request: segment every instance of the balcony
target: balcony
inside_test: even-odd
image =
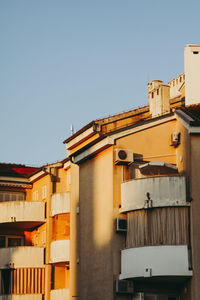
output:
[[[35,247],[29,246],[23,247],[19,247],[1,248],[0,251],[0,269],[3,269],[11,267],[12,268],[39,268],[44,266],[44,248]]]
[[[15,295],[11,294],[13,295],[0,295],[0,300],[41,300],[43,299],[42,294],[29,294]]]
[[[50,295],[50,300],[61,300],[63,299],[68,300],[69,298],[69,289],[54,289],[56,290],[51,290]]]
[[[11,201],[7,202],[0,202],[0,210],[4,212],[3,214],[0,214],[0,223],[10,223],[23,222],[27,223],[27,228],[29,227],[28,223],[34,223],[35,226],[40,224],[44,222],[45,220],[45,203],[43,202],[38,202],[18,201]]]
[[[58,240],[51,242],[51,246],[50,263],[52,263],[69,262],[70,256],[70,240]]]
[[[64,193],[57,193],[53,194],[53,195],[51,199],[51,216],[57,215],[58,214],[69,213],[70,211],[70,193],[68,192]]]
[[[187,245],[182,245],[180,246],[152,246],[133,248],[122,250],[121,255],[121,272],[120,279],[137,278],[160,277],[160,278],[165,277],[165,278],[174,277],[188,277],[192,276],[192,272],[189,268],[188,253]]]
[[[139,179],[132,180],[122,183],[121,188],[121,207],[120,211],[124,212],[141,209],[145,208],[146,201],[150,200],[152,207],[178,206],[186,206],[186,180],[184,176],[161,176],[157,177],[151,177]]]

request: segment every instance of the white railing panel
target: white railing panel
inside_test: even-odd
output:
[[[34,247],[30,246],[24,247],[18,247],[0,248],[0,268],[2,269],[10,267],[15,268],[30,268],[43,267],[44,265],[44,248]]]
[[[121,251],[121,272],[120,279],[135,278],[150,277],[158,276],[156,277],[169,276],[192,276],[192,271],[189,270],[188,256],[188,252],[187,245],[183,245],[179,246],[154,246],[142,247],[126,249]]]
[[[51,242],[51,250],[50,259],[50,263],[64,262],[68,262],[70,258],[70,240],[59,240]]]
[[[0,223],[17,222],[32,222],[30,221],[38,222],[44,222],[45,220],[45,203],[43,202],[38,202],[18,201],[12,201],[8,202],[1,202],[0,205],[0,211],[4,212],[0,214]]]
[[[184,176],[162,176],[158,177],[154,177],[138,179],[128,181],[121,184],[121,212],[124,212],[134,210],[141,209],[145,207],[145,202],[148,198],[146,193],[149,193],[149,197],[152,202],[152,207],[177,206],[182,206],[186,205],[186,180]]]
[[[57,214],[68,213],[70,212],[70,193],[68,192],[64,193],[56,193],[52,195],[51,202],[51,216],[53,216]]]
[[[51,290],[50,295],[50,300],[63,300],[61,299],[69,300],[69,289],[58,289],[54,290]]]
[[[0,295],[0,300],[42,300],[43,298],[42,299],[42,294],[25,294],[23,295]]]

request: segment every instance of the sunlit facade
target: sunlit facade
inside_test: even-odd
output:
[[[67,151],[67,156],[65,160],[36,169],[24,166],[4,164],[0,165],[0,203],[2,213],[0,217],[0,300],[40,299],[51,300],[72,299],[89,300],[200,300],[200,260],[199,213],[200,209],[199,196],[200,192],[199,181],[200,159],[200,104],[197,80],[200,70],[200,45],[187,45],[185,49],[185,72],[165,84],[159,80],[153,80],[148,85],[148,105],[137,109],[91,122],[64,141]],[[6,174],[5,167],[11,169]]]

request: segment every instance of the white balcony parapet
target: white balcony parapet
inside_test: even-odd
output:
[[[0,211],[4,213],[0,213],[0,223],[17,222],[29,222],[33,221],[34,222],[44,222],[45,220],[45,203],[43,202],[38,202],[18,201],[11,201],[7,202],[0,202]]]
[[[176,246],[152,246],[133,248],[127,249],[121,251],[121,272],[120,279],[137,278],[147,277],[180,276],[192,276],[192,272],[189,268],[188,257],[188,252],[187,245],[180,245]]]
[[[69,289],[54,289],[56,290],[51,290],[50,295],[50,300],[63,300],[61,299],[69,300]]]
[[[178,206],[186,206],[186,180],[184,176],[161,176],[159,177],[152,177],[132,180],[125,182],[121,184],[121,207],[120,211],[125,212],[133,210],[142,209],[145,207],[145,201],[149,199],[151,200],[152,207]]]
[[[32,268],[43,267],[44,265],[44,248],[35,247],[31,246],[24,246],[26,247],[19,246],[19,247],[0,248],[0,269],[3,269],[11,267],[12,268]]]
[[[42,299],[42,294],[27,294],[19,295],[15,295],[11,294],[13,295],[0,295],[0,300],[42,300],[43,298]]]
[[[70,257],[70,240],[59,240],[51,242],[51,250],[50,259],[50,263],[67,262],[69,261]]]
[[[70,212],[70,193],[68,192],[64,193],[56,193],[52,195],[51,202],[51,216],[53,216],[57,214],[68,213]]]

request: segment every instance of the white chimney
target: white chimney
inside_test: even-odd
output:
[[[154,80],[149,83],[148,84],[148,100],[150,112],[153,118],[154,117],[165,114],[170,112],[170,105],[169,101],[170,97],[170,89],[169,85],[167,85],[163,84],[163,81],[158,80]]]
[[[200,103],[200,45],[186,45],[185,49],[184,50],[184,58],[185,78],[185,105],[188,105]]]

